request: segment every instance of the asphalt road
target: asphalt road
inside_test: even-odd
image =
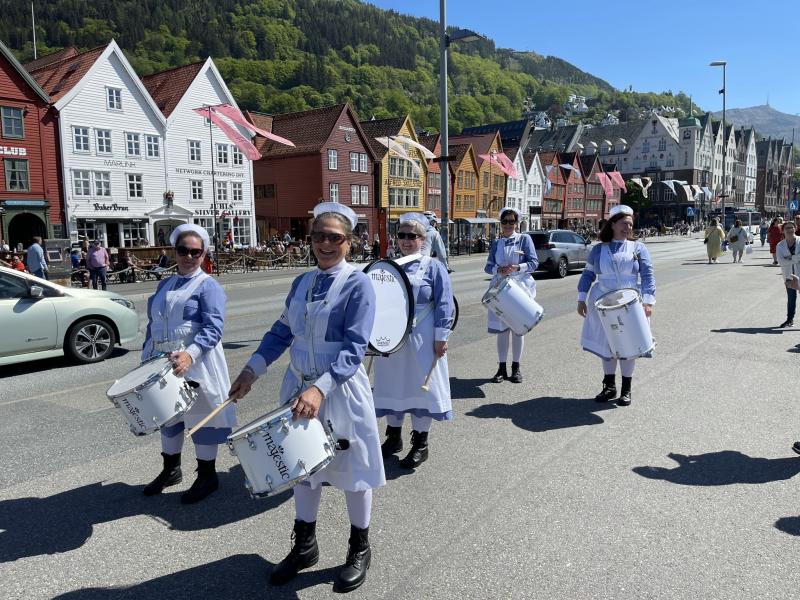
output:
[[[351,596],[361,598],[687,598],[796,598],[800,577],[793,562],[800,533],[800,506],[794,493],[800,460],[789,447],[798,438],[795,368],[800,330],[772,330],[785,316],[785,294],[766,250],[759,248],[741,264],[706,265],[701,241],[683,239],[652,242],[659,292],[652,325],[658,342],[655,359],[639,361],[633,387],[634,403],[628,409],[593,403],[602,376],[597,358],[579,350],[580,318],[575,312],[576,273],[562,280],[538,274],[538,301],[547,309],[544,321],[526,339],[522,385],[487,383],[496,368],[494,342],[485,329],[483,257],[455,258],[453,281],[462,312],[448,352],[455,421],[432,427],[430,460],[413,474],[400,470],[395,459],[386,462],[388,485],[376,492],[371,530],[373,562],[366,585]],[[100,365],[74,366],[61,359],[4,367],[0,375],[0,598],[318,598],[331,596],[332,576],[345,557],[349,529],[342,493],[326,488],[319,519],[320,564],[280,589],[268,586],[268,570],[288,552],[293,511],[290,492],[261,502],[249,499],[236,458],[220,453],[221,489],[206,501],[186,508],[178,496],[191,484],[192,449],[185,449],[185,482],[157,498],[143,498],[140,488],[160,470],[158,436],[135,438],[105,396],[105,388],[139,362],[135,343]],[[226,278],[229,302],[224,344],[231,372],[236,375],[280,311],[291,278],[288,273]],[[284,356],[239,406],[239,422],[244,423],[272,409],[286,361]],[[149,286],[142,284],[124,288],[141,312]]]

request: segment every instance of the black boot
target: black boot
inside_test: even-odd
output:
[[[316,521],[308,523],[300,520],[295,520],[292,537],[293,545],[289,553],[273,570],[270,576],[270,583],[274,585],[282,585],[293,579],[300,571],[317,564],[319,557],[319,551],[315,533]]]
[[[603,382],[603,389],[595,398],[595,402],[607,402],[613,400],[616,396],[617,392],[615,382],[615,374],[604,375]]]
[[[369,528],[361,529],[351,525],[351,531],[346,561],[340,571],[336,574],[333,586],[333,592],[343,593],[351,591],[359,587],[364,583],[371,560],[371,551],[368,536]]]
[[[412,440],[412,446],[409,452],[400,462],[401,467],[409,469],[413,469],[417,467],[428,459],[428,432],[412,431],[411,442]]]
[[[499,383],[503,381],[508,378],[506,363],[499,363],[499,367],[497,372],[491,380],[491,381],[495,383]]]
[[[143,495],[150,496],[160,494],[164,488],[180,483],[182,481],[181,460],[181,453],[170,455],[162,452],[163,462],[163,469],[156,478],[143,488]]]
[[[386,458],[394,454],[401,452],[403,448],[402,435],[402,427],[387,426],[386,431],[386,439],[381,447],[383,457]]]
[[[514,383],[522,383],[523,379],[520,369],[520,366],[518,362],[512,362],[512,371],[511,375],[508,380]]]
[[[620,396],[617,400],[617,406],[628,406],[632,403],[631,393],[631,389],[632,377],[627,377],[623,376],[622,379],[621,391]]]
[[[218,479],[215,468],[215,460],[203,460],[197,459],[198,466],[197,473],[197,478],[189,489],[181,496],[181,503],[186,504],[192,504],[202,500],[218,489],[219,485]]]

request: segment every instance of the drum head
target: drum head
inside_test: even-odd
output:
[[[169,359],[165,357],[150,360],[143,363],[138,367],[134,369],[118,380],[108,389],[107,394],[112,397],[127,393],[146,382],[150,378],[169,371],[170,364]]]
[[[257,418],[233,431],[228,437],[229,441],[244,437],[249,433],[269,424],[270,423],[281,417],[292,418],[292,411],[289,404],[285,404],[273,410],[268,413]]]
[[[412,328],[415,306],[412,287],[406,274],[393,260],[381,259],[368,264],[364,271],[369,278],[376,297],[376,311],[374,325],[370,336],[369,349],[374,353],[385,355],[391,354],[399,350],[409,337]]]
[[[595,306],[600,309],[611,309],[623,307],[635,302],[639,299],[639,294],[638,290],[631,288],[623,288],[621,289],[612,291],[605,294],[596,301]]]

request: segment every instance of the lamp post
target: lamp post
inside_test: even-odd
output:
[[[448,35],[446,29],[446,0],[440,0],[440,80],[439,84],[440,100],[440,132],[441,140],[440,149],[441,155],[438,160],[440,168],[444,175],[441,180],[442,218],[444,226],[442,236],[445,248],[449,254],[449,162],[448,110],[447,70],[447,50],[450,44],[455,41],[472,42],[486,38],[470,30],[462,29],[455,31],[452,35]]]
[[[725,130],[726,114],[726,69],[727,61],[721,60],[711,62],[709,66],[716,67],[722,66],[723,72],[723,87],[719,92],[723,97],[723,101],[722,122],[720,128],[721,133],[723,137],[723,151],[722,174],[722,179],[721,208],[722,212],[721,217],[721,226],[725,229],[725,201],[727,196],[726,192],[727,162],[727,135]]]

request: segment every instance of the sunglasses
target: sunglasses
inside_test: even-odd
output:
[[[199,258],[203,252],[203,249],[199,249],[195,248],[191,249],[184,246],[178,246],[176,249],[177,255],[183,257],[190,256],[194,259]]]
[[[403,240],[403,239],[414,240],[422,236],[419,236],[421,235],[411,232],[398,232],[397,234],[397,238]]]
[[[326,241],[326,240],[335,245],[340,245],[344,243],[346,239],[345,235],[339,233],[311,232],[311,238],[314,243],[320,244]]]
[[[518,222],[515,220],[504,219],[500,221],[502,224],[507,225],[515,224]]]

